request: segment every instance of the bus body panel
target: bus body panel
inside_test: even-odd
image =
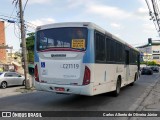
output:
[[[76,52],[72,53],[68,52],[56,52],[50,51],[52,52],[43,52],[39,53],[39,60],[40,66],[39,64],[40,69],[39,74],[41,81],[45,82],[49,84],[68,84],[72,85],[73,84],[82,85],[83,79],[84,70],[84,66],[82,62],[82,59],[84,55],[84,53],[78,52],[80,53]],[[50,56],[55,56],[57,55],[64,55],[67,57],[52,57]]]
[[[123,75],[124,69],[122,69],[124,65],[118,65],[118,66],[115,64],[95,64],[94,71],[95,74],[94,79],[95,77],[94,84],[94,94],[106,93],[107,92],[114,91],[116,88],[116,84],[118,76],[121,75],[123,78]]]
[[[35,85],[36,85],[36,89],[40,91],[45,91],[59,93],[67,94],[71,94],[84,95],[91,96],[95,95],[93,93],[92,87],[93,89],[92,83],[88,85],[82,86],[67,85],[52,84],[42,83],[36,82]],[[56,88],[64,88],[64,91],[63,92],[59,91],[56,91],[55,87]]]
[[[137,67],[134,65],[129,65],[129,69],[130,69],[128,73],[129,78],[126,78],[126,70],[127,70],[124,64],[95,64],[94,67],[94,86],[93,90],[94,94],[99,94],[108,92],[113,91],[116,89],[116,85],[118,77],[121,76],[121,87],[123,87],[133,82],[135,78],[135,74],[137,73]]]

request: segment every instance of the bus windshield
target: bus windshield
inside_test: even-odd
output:
[[[87,36],[88,32],[87,28],[79,27],[64,27],[62,28],[54,28],[41,30],[37,32],[37,49],[38,51],[53,48],[68,48],[82,50],[86,50],[87,42]]]

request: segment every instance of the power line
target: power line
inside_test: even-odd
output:
[[[17,26],[19,27],[18,23],[20,23],[18,15],[17,17],[13,17],[13,12],[14,14],[15,8],[16,8],[18,4],[18,0],[13,0],[12,4],[13,4],[15,3],[14,7],[10,15],[5,15],[7,14],[4,15],[0,14],[0,16],[4,17],[5,18],[0,18],[1,19],[4,21],[5,21],[9,22],[8,26],[7,24],[2,31],[6,31],[4,30],[7,29],[10,25],[11,23],[10,22],[13,21],[14,21],[15,24],[17,21]],[[35,30],[35,29],[37,26],[27,21],[23,21],[25,22],[25,26],[26,24],[28,28],[29,27]],[[17,38],[19,38],[16,33],[16,28],[14,23],[14,33]],[[26,0],[25,7],[24,5],[24,10],[22,11],[24,11],[28,2],[28,0]],[[26,29],[26,31],[30,32],[32,31],[30,31]],[[17,16],[19,13],[20,12],[17,12]],[[9,20],[12,18],[14,20]],[[0,32],[1,35],[3,32]]]
[[[20,33],[20,30],[19,32],[15,31],[18,30],[16,28],[16,24],[14,24],[14,33],[17,38],[20,39],[20,34],[17,35],[17,33]],[[18,26],[17,24],[18,28],[20,27]],[[19,42],[20,42],[20,41],[19,40]]]
[[[157,8],[156,4],[154,0],[151,0],[153,8],[154,14],[158,27],[158,33],[160,29],[159,21],[158,23],[159,20],[158,15],[159,14]]]
[[[155,27],[157,31],[159,31],[155,22],[154,20],[153,22]]]
[[[155,5],[156,3],[158,13],[160,13],[160,10],[159,9],[157,0],[155,2]]]
[[[151,9],[147,0],[145,0],[149,10],[150,13],[151,11]]]
[[[11,19],[17,21],[19,19],[15,17],[12,17],[5,15],[0,14],[1,19],[3,16],[3,19]]]
[[[10,23],[4,27],[2,31],[0,31],[0,36],[5,30],[5,28],[6,30],[8,26],[9,27],[11,23]],[[13,14],[16,7],[16,5],[15,5],[9,17],[10,18],[11,18]],[[0,16],[2,16],[1,14]],[[4,14],[4,16],[5,16],[5,15]],[[1,19],[2,19],[2,18],[1,17]]]
[[[150,6],[148,2],[148,0],[145,0],[149,10],[149,14],[151,17],[150,21],[151,20],[153,20],[153,22],[158,33],[160,32],[160,26],[159,22],[160,24],[160,19],[159,15],[160,15],[159,5],[158,1],[154,0],[151,0],[153,11],[153,13]]]
[[[157,29],[156,25],[154,22],[154,17],[152,13],[152,11],[147,0],[145,0],[149,10],[149,14],[151,17],[152,18],[149,20],[153,20],[154,25],[155,24],[155,28]]]
[[[28,21],[24,20],[25,24],[31,24],[29,26],[33,27],[31,28],[36,28],[38,26]],[[7,18],[8,20],[9,16],[0,14],[0,16],[6,17],[3,19],[6,19]],[[17,20],[16,21],[20,19],[17,17],[11,17],[9,18],[13,18],[13,20]]]
[[[26,0],[26,2],[24,6],[23,13],[25,10],[26,6],[28,2],[28,0]]]

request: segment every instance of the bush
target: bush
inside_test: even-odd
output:
[[[146,61],[148,62],[145,61],[140,63],[143,64],[150,66],[153,66],[157,65],[155,61]]]

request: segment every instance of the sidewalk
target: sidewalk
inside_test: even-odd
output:
[[[6,97],[10,96],[17,95],[21,94],[21,92],[16,92],[16,89],[20,89],[24,87],[25,86],[20,86],[18,87],[9,87],[5,89],[0,88],[0,98]]]
[[[30,93],[36,91],[35,88],[32,88],[28,90],[24,88],[26,87],[24,86],[20,86],[16,87],[9,87],[5,89],[0,89],[0,98],[11,96],[18,95],[25,93]]]
[[[136,111],[160,111],[160,78],[158,78],[156,82],[157,83],[153,83],[155,84],[150,87],[152,87],[151,90],[147,96],[142,103],[141,103]],[[160,120],[160,118],[158,117],[135,117],[134,120]]]
[[[160,111],[160,79],[153,88],[149,95],[143,103],[142,105],[144,106],[143,111]]]

